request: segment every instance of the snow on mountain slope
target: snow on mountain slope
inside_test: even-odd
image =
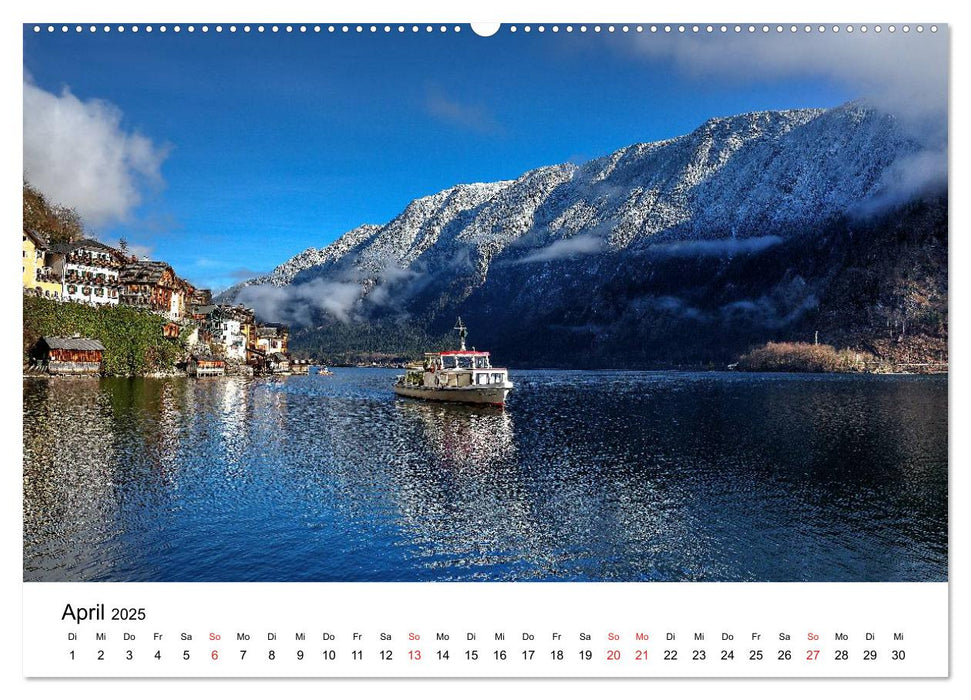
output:
[[[258,305],[258,297],[248,287],[300,285],[316,280],[360,284],[362,297],[381,289],[381,298],[405,307],[417,277],[444,290],[457,284],[468,292],[508,265],[555,265],[559,259],[645,248],[671,242],[781,237],[809,231],[879,195],[893,163],[920,151],[919,145],[900,130],[893,117],[854,103],[828,110],[808,109],[753,113],[709,120],[690,134],[658,142],[632,145],[581,165],[565,164],[536,168],[511,181],[459,185],[413,201],[398,216],[383,226],[365,225],[352,230],[324,248],[306,250],[263,277],[252,279],[224,292],[220,298]]]

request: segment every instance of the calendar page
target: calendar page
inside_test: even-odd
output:
[[[30,678],[570,679],[575,678],[948,678],[949,668],[948,173],[949,25],[941,22],[650,22],[642,10],[623,21],[421,21],[292,20],[129,21],[39,17],[22,21],[23,677]]]

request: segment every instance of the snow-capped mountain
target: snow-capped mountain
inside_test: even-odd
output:
[[[614,279],[621,268],[629,278],[653,274],[651,259],[689,256],[720,257],[754,253],[821,229],[878,201],[887,206],[889,192],[901,198],[902,164],[922,151],[920,144],[900,127],[894,117],[853,102],[838,108],[759,112],[709,120],[689,134],[659,142],[635,144],[580,165],[569,163],[536,168],[513,180],[459,185],[413,201],[386,225],[362,225],[322,248],[306,250],[265,275],[228,289],[221,298],[255,306],[256,310],[304,326],[326,325],[333,320],[372,320],[376,315],[407,317],[426,325],[440,324],[476,299],[479,307],[496,301],[500,288],[507,303],[557,307],[560,297],[581,277],[595,308],[599,287]],[[526,318],[536,310],[524,309],[512,316]],[[614,313],[629,315],[634,304]]]

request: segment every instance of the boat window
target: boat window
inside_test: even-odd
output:
[[[447,369],[451,369],[456,367],[456,358],[453,356],[446,356],[442,358],[443,368]]]
[[[484,369],[487,367],[486,360],[486,356],[479,356],[475,358],[475,367],[480,369]]]
[[[472,369],[472,356],[457,356],[460,368],[467,369]]]
[[[489,378],[487,374],[483,373],[477,373],[476,376],[476,384],[485,384],[489,383]]]
[[[503,377],[502,373],[492,373],[492,381],[495,383],[500,383],[503,381]]]

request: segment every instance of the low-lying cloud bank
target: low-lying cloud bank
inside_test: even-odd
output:
[[[928,148],[897,159],[883,174],[877,194],[853,207],[849,213],[859,218],[863,218],[880,213],[919,198],[928,198],[946,193],[948,184],[948,161],[946,149]]]
[[[287,286],[255,285],[243,287],[237,295],[235,301],[247,307],[253,308],[258,318],[269,319],[301,326],[310,326],[319,314],[326,314],[338,321],[346,322],[350,321],[355,308],[360,303],[363,291],[361,285],[353,282],[336,282],[319,279]]]
[[[643,254],[667,257],[727,257],[739,254],[753,254],[758,253],[783,242],[782,237],[772,235],[735,239],[731,238],[719,239],[677,241],[651,244],[645,247]],[[600,253],[607,250],[606,240],[597,235],[580,235],[575,237],[559,240],[515,260],[511,264],[521,264],[553,261]]]
[[[269,284],[243,286],[235,295],[234,302],[254,309],[258,318],[278,321],[305,327],[314,325],[325,319],[345,323],[368,320],[376,311],[387,315],[408,316],[404,304],[429,281],[430,276],[420,270],[390,266],[371,278],[360,271],[347,271],[336,279],[317,278],[306,281],[296,281],[283,287]]]
[[[517,264],[540,262],[546,262],[564,259],[601,252],[605,249],[605,242],[601,237],[594,235],[579,235],[571,238],[560,239],[525,256],[514,261]]]

